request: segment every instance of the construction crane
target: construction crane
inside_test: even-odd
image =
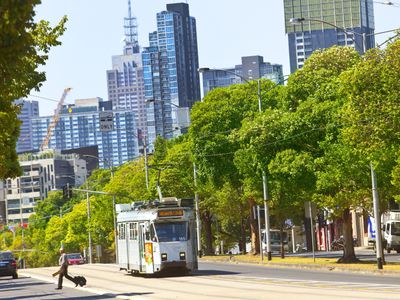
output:
[[[47,134],[40,147],[41,152],[42,151],[48,148],[48,146],[52,133],[58,122],[62,108],[63,108],[64,101],[68,93],[70,92],[71,88],[65,88],[63,92],[62,96],[59,102],[56,109],[52,120],[47,130]]]

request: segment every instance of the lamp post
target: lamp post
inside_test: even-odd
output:
[[[264,167],[262,171],[263,193],[264,208],[265,220],[265,225],[267,256],[268,260],[272,260],[272,253],[271,246],[270,231],[269,208],[268,202],[269,198],[267,180],[267,176]],[[262,111],[262,102],[261,85],[261,81],[262,80],[258,79],[257,91],[258,101],[258,108],[260,114]],[[249,80],[229,70],[213,69],[212,70],[221,71],[232,74],[240,78],[247,83],[250,84]],[[211,70],[210,68],[203,67],[198,69],[199,73],[203,73]],[[272,88],[267,91],[270,91],[278,86],[283,82],[277,82]],[[260,239],[262,238],[261,231],[260,233]],[[264,249],[260,249],[261,253]],[[263,255],[262,258],[263,260]]]
[[[367,37],[383,34],[396,31],[400,29],[394,29],[383,31],[381,32],[368,34],[364,33],[360,33],[353,30],[349,30],[346,28],[341,27],[329,22],[325,21],[321,19],[307,18],[302,18],[304,17],[300,18],[292,18],[288,21],[294,25],[296,25],[301,24],[306,21],[317,22],[325,24],[333,27],[344,32],[346,38],[345,43],[346,47],[347,45],[347,39],[349,34],[352,34],[352,39],[355,45],[356,42],[354,38],[354,35],[360,36],[362,40],[362,49],[364,54],[367,50]],[[390,1],[385,1],[388,3],[384,3],[382,4],[392,5]]]
[[[345,35],[345,46],[349,45],[347,44],[348,36],[349,32],[353,34],[356,32],[350,31],[349,31],[345,28],[340,27],[334,24],[320,19],[309,18],[305,18],[301,17],[303,18],[292,18],[288,21],[294,25],[299,25],[306,21],[316,22],[331,26],[339,30],[343,31],[343,32]],[[352,37],[353,42],[355,43],[354,37]]]
[[[117,232],[116,227],[117,229],[116,218],[116,213],[115,209],[116,199],[114,194],[112,198],[113,212],[113,229],[114,233],[115,251],[115,260],[117,264],[118,262],[118,249]],[[111,164],[106,160],[93,155],[82,155],[85,157],[89,157],[99,160],[97,161],[101,161],[101,160],[107,164],[110,170],[111,176],[111,180],[114,176],[114,168],[112,162],[111,163]],[[90,215],[90,207],[89,194],[87,191],[88,215]],[[92,259],[91,256],[91,249],[89,249],[90,260]],[[87,188],[89,191],[88,183],[86,177]],[[90,229],[88,233],[90,236]],[[91,243],[91,237],[90,239],[90,245]]]

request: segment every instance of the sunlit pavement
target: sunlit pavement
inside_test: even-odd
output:
[[[96,264],[92,265],[72,266],[70,271],[75,274],[84,275],[88,281],[87,288],[77,288],[78,291],[87,291],[97,295],[92,297],[104,297],[95,299],[105,299],[112,297],[127,299],[244,299],[294,299],[298,300],[329,299],[400,299],[400,285],[397,277],[369,276],[353,274],[342,274],[333,272],[319,272],[307,270],[293,270],[265,268],[258,266],[252,266],[229,264],[207,263],[200,263],[200,269],[191,276],[166,276],[158,278],[149,278],[142,276],[133,276],[119,270],[116,265]],[[23,269],[19,274],[54,283],[55,279],[50,275],[56,268]],[[31,298],[35,299],[47,299],[45,298]]]

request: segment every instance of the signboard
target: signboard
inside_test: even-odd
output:
[[[108,132],[113,130],[114,129],[113,124],[113,112],[99,112],[99,127],[101,132]]]
[[[169,210],[167,211],[159,211],[158,213],[158,217],[174,217],[183,216],[183,210]]]

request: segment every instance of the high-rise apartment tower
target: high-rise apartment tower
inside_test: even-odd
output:
[[[334,45],[345,46],[353,46],[360,54],[374,46],[374,23],[373,0],[284,0],[285,22],[286,33],[288,33],[290,62],[291,73],[303,66],[305,60],[317,49],[328,48]],[[304,18],[304,21],[298,24],[291,22],[291,19],[297,19]]]
[[[31,119],[39,116],[39,108],[38,101],[32,101],[20,99],[15,101],[15,105],[16,104],[21,106],[21,110],[18,116],[19,120],[22,122],[20,130],[20,135],[17,144],[17,153],[28,152],[33,150],[32,128]]]
[[[157,31],[149,34],[149,47],[145,47],[142,54],[144,69],[145,96],[148,102],[147,109],[148,133],[150,143],[159,135],[165,138],[170,138],[176,135],[184,127],[189,125],[188,112],[195,102],[200,100],[200,86],[198,70],[198,50],[197,43],[196,20],[189,13],[189,5],[185,3],[167,4],[167,10],[157,14]]]

